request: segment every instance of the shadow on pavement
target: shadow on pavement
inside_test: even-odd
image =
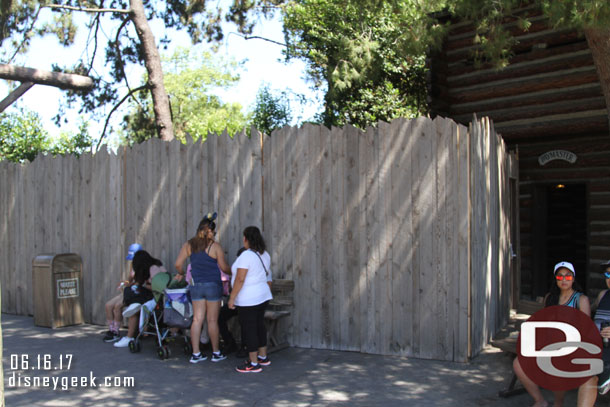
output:
[[[104,327],[88,325],[67,327],[54,330],[34,326],[33,318],[2,314],[4,386],[6,406],[160,406],[290,406],[481,406],[485,405],[512,406],[530,405],[531,401],[526,394],[506,399],[498,398],[498,391],[507,386],[511,373],[511,360],[496,349],[490,348],[469,363],[456,363],[313,349],[289,348],[271,355],[272,364],[259,374],[239,374],[233,370],[240,360],[231,355],[225,360],[214,364],[209,360],[195,365],[189,364],[181,343],[169,344],[173,355],[162,361],[156,355],[155,339],[145,338],[141,353],[130,353],[127,348],[115,348],[101,340]],[[572,405],[574,396],[571,391],[565,405]],[[32,380],[40,381],[39,386],[32,387]],[[68,370],[66,363],[70,357],[72,362]],[[28,370],[22,370],[24,359]]]

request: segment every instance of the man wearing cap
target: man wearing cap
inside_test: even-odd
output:
[[[604,371],[598,375],[598,390],[601,395],[608,393],[610,389],[610,294],[608,294],[610,291],[610,260],[601,263],[601,270],[604,274],[606,285],[608,289],[601,291],[598,296],[595,303],[597,307],[594,320],[599,329],[600,329],[604,344],[604,348],[602,354],[602,358],[604,362]]]
[[[123,287],[130,282],[133,277],[131,262],[133,259],[136,252],[142,249],[141,245],[137,243],[133,243],[129,247],[126,259],[129,261],[127,269],[130,270],[130,274],[129,279],[125,279],[120,282],[117,289],[120,293],[108,301],[105,305],[107,323],[109,328],[103,339],[106,342],[114,342],[120,339],[119,331],[123,318],[122,311],[124,306],[123,303]]]

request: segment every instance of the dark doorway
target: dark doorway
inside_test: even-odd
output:
[[[535,300],[545,295],[553,282],[553,266],[559,261],[568,261],[573,263],[576,271],[576,280],[582,289],[586,291],[587,255],[587,225],[586,184],[566,184],[558,183],[551,185],[541,185],[536,187],[533,198],[532,229],[532,246],[530,275],[522,275],[522,298]]]

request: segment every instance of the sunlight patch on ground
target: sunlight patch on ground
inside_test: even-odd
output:
[[[344,392],[337,391],[333,390],[324,390],[319,392],[320,397],[324,400],[327,401],[349,401],[349,396]]]

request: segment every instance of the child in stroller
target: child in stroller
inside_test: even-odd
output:
[[[189,339],[184,333],[190,326],[192,322],[192,308],[187,287],[175,288],[168,288],[171,277],[168,272],[157,274],[153,279],[151,284],[154,298],[143,305],[140,314],[140,330],[134,341],[129,344],[130,351],[135,353],[141,351],[143,336],[155,336],[157,340],[157,354],[162,359],[168,358],[171,353],[168,344],[169,340],[175,340],[181,336],[184,341],[184,351],[186,355],[190,355],[192,351],[192,346]]]

